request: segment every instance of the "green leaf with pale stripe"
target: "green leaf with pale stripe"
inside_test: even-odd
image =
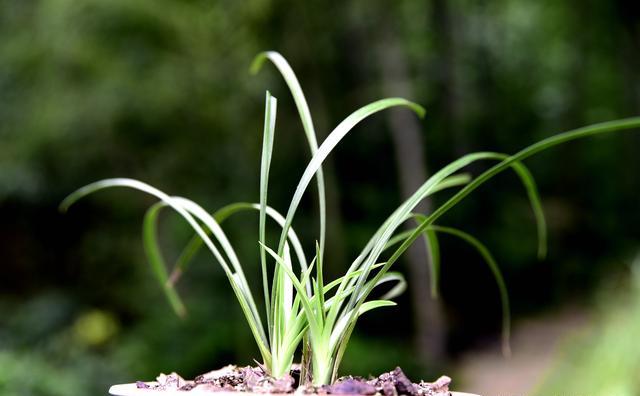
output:
[[[264,245],[266,236],[266,215],[269,173],[273,149],[275,128],[277,105],[277,99],[267,91],[265,95],[265,114],[260,174],[260,192],[259,225],[259,241]],[[260,258],[262,274],[263,289],[267,318],[267,324],[271,323],[270,299],[269,290],[266,259],[266,254],[263,248],[260,246]]]
[[[283,56],[274,51],[268,51],[260,54],[253,60],[250,70],[252,74],[256,74],[260,69],[265,61],[268,60],[274,64],[284,79],[292,95],[299,114],[312,156],[315,156],[318,149],[317,137],[308,105],[300,84],[293,70]],[[320,251],[324,253],[326,229],[326,198],[324,177],[322,167],[318,167],[316,171],[320,225],[320,235],[319,239]]]

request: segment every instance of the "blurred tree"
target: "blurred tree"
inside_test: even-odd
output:
[[[431,275],[428,269],[434,265],[424,245],[416,243],[408,250],[409,278],[421,281],[410,286],[414,316],[415,340],[420,361],[425,368],[443,365],[446,358],[445,324],[442,315],[442,308],[440,302],[432,297],[430,288],[424,285],[431,285]],[[422,128],[419,121],[413,114],[393,108],[386,116],[393,143],[401,194],[403,199],[409,198],[429,177],[426,169],[425,148]],[[398,96],[412,98],[416,96],[412,89],[415,85],[409,74],[407,59],[402,44],[387,22],[383,20],[380,27],[381,34],[378,38],[377,61],[379,65],[383,96],[388,97]],[[428,197],[414,209],[419,213],[428,213],[432,211],[432,198]]]

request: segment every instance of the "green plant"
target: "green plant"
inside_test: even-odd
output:
[[[288,372],[300,343],[304,339],[302,357],[304,378],[312,378],[314,385],[326,384],[336,378],[339,365],[359,316],[372,309],[394,305],[391,300],[405,289],[405,281],[400,273],[390,271],[391,267],[416,239],[423,237],[433,258],[431,291],[436,295],[439,266],[438,234],[448,234],[458,237],[471,244],[482,255],[496,278],[502,299],[504,348],[508,352],[509,324],[509,304],[505,285],[495,261],[487,249],[477,239],[462,231],[433,224],[436,220],[478,187],[502,171],[512,168],[521,179],[527,191],[538,224],[539,256],[544,257],[546,250],[546,228],[538,194],[533,178],[521,161],[540,151],[568,141],[597,134],[632,128],[640,126],[640,117],[599,124],[559,134],[532,145],[513,155],[490,152],[469,153],[434,174],[409,198],[392,213],[374,234],[343,276],[326,284],[323,277],[323,258],[326,227],[325,189],[321,164],[334,148],[358,123],[373,114],[391,107],[404,106],[423,117],[424,111],[419,105],[400,98],[383,99],[360,108],[340,123],[319,146],[308,106],[295,74],[282,56],[274,52],[266,52],[258,56],[251,67],[255,73],[267,59],[271,61],[283,76],[293,96],[312,155],[295,191],[285,217],[267,205],[269,173],[274,141],[277,100],[267,91],[260,177],[260,198],[258,203],[237,203],[226,206],[212,214],[188,199],[169,195],[142,182],[130,179],[106,179],[83,187],[66,198],[60,206],[65,210],[80,198],[101,189],[113,187],[128,187],[153,195],[161,201],[151,207],[145,216],[143,229],[145,250],[156,277],[174,310],[182,316],[185,309],[174,287],[196,251],[204,243],[222,267],[241,306],[262,357],[265,369],[274,377],[281,377]],[[259,215],[260,262],[265,309],[264,323],[233,247],[221,227],[221,223],[230,216],[241,211],[257,211]],[[187,246],[170,274],[160,251],[156,235],[158,213],[165,207],[170,207],[182,216],[197,234]],[[314,258],[308,261],[292,225],[299,204],[314,176],[317,182],[320,219],[320,230]],[[413,213],[415,207],[425,198],[441,190],[456,187],[462,188],[430,214]],[[282,229],[278,245],[274,250],[265,244],[266,217],[273,219]],[[474,178],[460,171],[467,165],[480,160],[499,161],[496,165]],[[374,288],[389,282],[397,283],[379,299],[368,300]],[[417,225],[413,230],[401,232],[398,228],[408,221],[415,221]],[[275,261],[270,284],[268,256]],[[382,258],[383,254],[393,248],[389,257]],[[301,270],[293,270],[296,261]]]

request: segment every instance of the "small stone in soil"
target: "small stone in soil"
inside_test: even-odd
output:
[[[433,383],[429,383],[422,381],[418,384],[413,383],[404,373],[399,367],[394,370],[383,374],[367,382],[374,387],[379,393],[385,396],[426,396],[449,395],[448,386],[452,380],[449,377],[443,376]]]
[[[451,378],[447,376],[442,376],[432,383],[428,383],[423,381],[420,382],[417,386],[421,395],[427,395],[443,393],[448,394],[448,388],[451,382]]]
[[[327,393],[331,394],[354,395],[373,395],[377,392],[375,387],[373,385],[369,384],[363,380],[354,378],[347,378],[343,380],[340,380],[326,388]]]
[[[394,385],[390,382],[387,382],[382,385],[380,390],[383,395],[386,396],[398,396],[397,391]]]
[[[189,391],[196,387],[197,385],[193,383],[188,383],[179,388],[180,391]]]
[[[180,376],[177,373],[173,372],[168,375],[161,373],[157,378],[158,386],[160,389],[171,390],[176,390],[180,388],[186,384],[186,381]]]
[[[246,378],[243,370],[233,365],[229,365],[221,369],[212,371],[196,377],[194,381],[196,386],[199,385],[208,385],[210,388],[219,390],[246,391]]]
[[[136,381],[136,387],[139,389],[147,389],[152,388],[149,385],[142,381]]]
[[[415,386],[398,366],[395,370],[381,375],[376,379],[369,381],[370,384],[376,387],[376,389],[386,396],[404,395],[411,396],[415,396],[419,393]]]
[[[399,395],[404,395],[414,396],[418,393],[414,385],[398,366],[393,372],[395,387]]]

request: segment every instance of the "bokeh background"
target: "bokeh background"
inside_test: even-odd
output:
[[[182,321],[173,315],[145,262],[140,235],[143,212],[153,201],[144,195],[122,190],[105,192],[83,201],[63,216],[56,207],[74,189],[103,177],[126,176],[140,179],[171,193],[189,197],[212,210],[232,201],[257,201],[264,89],[280,98],[269,204],[283,212],[309,156],[292,99],[279,75],[269,66],[253,77],[247,72],[253,56],[266,49],[278,50],[290,61],[305,89],[320,138],[357,107],[385,96],[404,96],[426,106],[427,118],[418,121],[403,110],[378,114],[359,125],[327,162],[330,221],[326,264],[329,278],[342,273],[377,226],[399,203],[413,183],[467,152],[485,150],[510,153],[554,133],[591,123],[640,114],[640,4],[632,0],[401,0],[397,1],[29,0],[0,0],[0,395],[99,395],[112,383],[154,378],[159,372],[177,371],[188,378],[228,363],[251,364],[258,353],[221,270],[203,251],[179,286],[191,314]],[[412,378],[433,379],[444,372],[453,377],[455,388],[489,395],[530,394],[639,395],[640,347],[636,336],[640,330],[640,241],[640,130],[577,142],[545,152],[526,162],[537,179],[549,225],[549,256],[537,261],[535,226],[524,191],[514,174],[500,176],[472,195],[439,222],[472,232],[492,250],[505,275],[513,306],[513,357],[500,355],[500,305],[494,279],[474,251],[454,240],[442,238],[442,298],[430,301],[424,263],[418,250],[398,266],[409,278],[409,289],[397,307],[371,314],[360,321],[343,365],[343,372],[368,376],[401,365]],[[255,281],[258,277],[257,217],[245,216],[229,222],[227,228]],[[162,247],[169,258],[175,258],[190,237],[188,227],[172,214],[162,218]],[[317,204],[310,193],[294,225],[312,250],[317,233]],[[476,175],[489,165],[481,163],[468,170]],[[432,206],[444,201],[446,194],[433,198]]]

